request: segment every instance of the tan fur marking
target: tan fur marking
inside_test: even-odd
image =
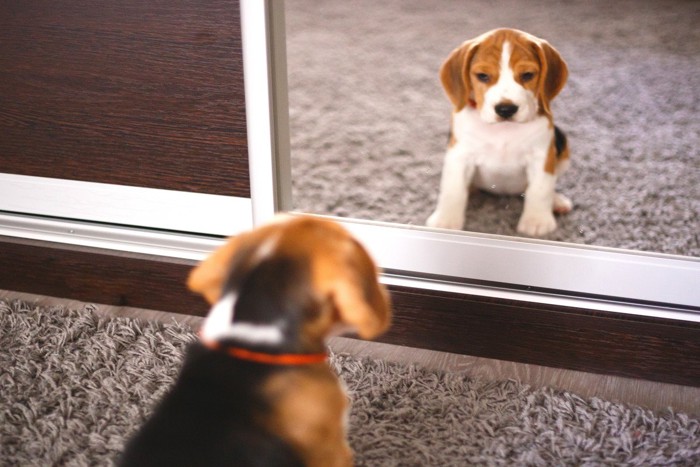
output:
[[[214,304],[220,298],[223,282],[228,276],[231,260],[236,251],[241,247],[244,236],[229,238],[225,244],[217,249],[194,269],[190,273],[187,283],[189,289],[204,296],[204,297],[209,304]]]
[[[537,91],[538,100],[541,113],[547,116],[551,122],[552,118],[550,106],[551,101],[557,96],[564,86],[568,78],[568,67],[558,51],[545,40],[537,38],[526,33],[521,33],[524,40],[528,41],[535,49],[541,69],[539,75]]]
[[[365,251],[355,244],[349,244],[341,256],[336,255],[341,250],[327,251],[325,255],[316,255],[313,268],[315,288],[323,296],[329,299],[338,315],[340,321],[353,327],[362,338],[369,339],[373,338],[385,331],[389,323],[389,301],[385,290],[374,280],[368,280],[368,278],[377,276],[376,268]]]
[[[279,254],[311,258],[313,288],[319,296],[321,303],[328,305],[316,323],[310,322],[305,327],[305,331],[314,333],[307,338],[314,340],[320,334],[324,336],[330,331],[323,324],[331,325],[340,322],[354,327],[362,338],[372,338],[385,331],[388,326],[390,318],[388,295],[385,290],[377,281],[378,271],[372,260],[362,246],[343,228],[336,223],[314,219],[301,219],[286,227],[283,240],[277,250]]]
[[[440,69],[440,78],[444,89],[448,97],[453,104],[455,113],[459,111],[467,105],[472,96],[471,81],[465,78],[468,74],[468,68],[474,53],[476,52],[477,40],[465,41],[462,45],[454,49],[442,65]]]
[[[569,154],[568,143],[564,148],[560,154],[557,154],[555,142],[553,138],[550,144],[545,162],[544,171],[548,173],[553,175],[557,173],[557,168],[561,162],[569,158]]]
[[[540,78],[542,67],[536,49],[536,45],[532,42],[519,35],[515,35],[511,40],[512,50],[509,64],[514,74],[515,80],[522,86],[530,91],[536,96],[538,93],[538,85]],[[525,81],[522,76],[526,73],[532,73],[533,77],[530,81]]]
[[[481,42],[469,65],[466,78],[470,81],[470,85],[473,90],[472,94],[472,98],[476,103],[478,109],[482,108],[484,101],[484,96],[489,88],[498,82],[500,75],[500,61],[505,37],[495,35],[491,35]],[[485,83],[477,79],[477,76],[482,73],[489,76],[489,81]]]
[[[327,365],[323,364],[292,371],[276,373],[266,381],[262,390],[274,407],[262,422],[267,428],[291,445],[308,467],[340,467],[353,465],[352,452],[346,441],[345,427],[343,423],[348,405],[347,397],[340,388],[335,377]]]
[[[555,173],[558,162],[554,140],[550,144],[549,148],[545,162],[544,171],[550,174],[554,175]]]

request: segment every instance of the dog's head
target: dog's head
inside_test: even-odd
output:
[[[361,338],[373,338],[387,329],[390,321],[390,306],[387,292],[379,282],[377,268],[366,250],[341,226],[331,221],[308,217],[285,217],[249,232],[233,237],[194,269],[188,280],[189,288],[205,297],[213,306],[201,331],[206,340],[220,340],[239,337],[263,344],[273,344],[277,341],[295,340],[305,350],[316,347],[328,336],[347,331],[357,332]]]
[[[482,120],[488,123],[507,121],[522,123],[532,120],[540,113],[551,119],[550,101],[561,91],[568,77],[568,68],[559,53],[546,41],[524,32],[512,29],[495,29],[464,43],[450,54],[440,69],[441,82],[456,111],[460,111],[467,105],[477,109]]]

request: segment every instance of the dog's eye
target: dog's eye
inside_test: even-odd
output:
[[[536,75],[532,72],[523,72],[520,77],[522,82],[528,82],[532,80],[535,76]]]
[[[475,76],[477,80],[483,83],[487,83],[490,81],[490,77],[488,74],[484,73],[476,73]]]

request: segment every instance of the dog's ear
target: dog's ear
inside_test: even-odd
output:
[[[226,243],[215,250],[204,260],[191,271],[187,283],[189,289],[202,295],[212,305],[219,300],[225,282],[229,278],[236,255],[245,257],[247,253],[254,250],[263,238],[282,223],[290,219],[289,215],[281,214],[271,220],[266,226],[253,231],[245,232],[227,239]]]
[[[564,86],[568,77],[568,67],[558,51],[547,42],[539,39],[537,47],[542,70],[539,85],[539,103],[543,110],[547,115],[551,115],[549,103],[557,96]]]
[[[389,326],[391,319],[391,307],[388,293],[384,286],[378,282],[378,270],[368,253],[357,241],[352,239],[352,251],[343,258],[330,261],[323,261],[318,266],[316,272],[319,287],[330,300],[336,314],[336,318],[344,328],[349,327],[364,339],[371,339],[383,333]]]
[[[239,249],[243,241],[244,234],[239,236],[229,238],[225,244],[218,248],[190,272],[187,283],[189,289],[204,296],[208,303],[213,304],[219,300],[223,286],[229,274],[232,260],[234,256]]]
[[[439,73],[441,82],[446,93],[453,105],[456,113],[465,107],[471,97],[472,91],[470,82],[469,69],[471,60],[478,47],[479,40],[470,40],[465,42],[460,46],[453,50],[442,65]]]

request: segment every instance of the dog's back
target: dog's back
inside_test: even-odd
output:
[[[249,467],[278,466],[303,466],[302,462],[291,447],[278,437],[272,434],[257,421],[270,410],[269,402],[265,400],[259,388],[272,372],[281,371],[278,367],[235,359],[197,343],[191,345],[178,382],[156,408],[154,416],[147,421],[139,433],[127,445],[119,463],[123,466],[193,466],[197,465],[216,466],[232,465]]]

